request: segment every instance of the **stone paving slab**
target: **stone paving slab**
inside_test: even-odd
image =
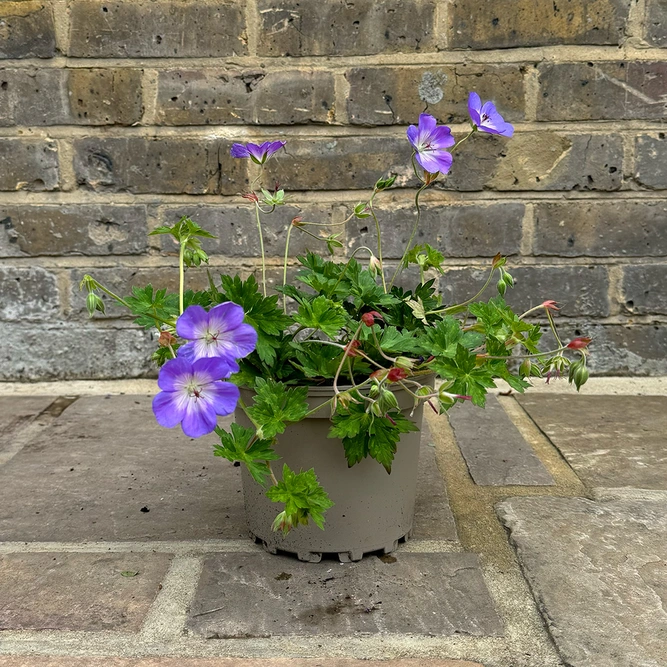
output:
[[[667,489],[667,396],[599,396],[531,395],[516,396],[519,403],[558,449],[585,484],[592,487],[629,487],[651,489]]]
[[[138,631],[157,593],[169,566],[170,556],[166,554],[95,554],[73,553],[25,553],[0,556],[0,630],[39,630]],[[123,577],[123,572],[137,575]]]
[[[529,498],[513,498],[497,505],[498,515],[509,529],[522,566],[564,662],[572,667],[664,667],[667,663],[667,501],[622,501],[598,503],[578,498],[533,497]]]
[[[54,397],[42,396],[20,396],[16,397],[0,396],[0,451],[9,443],[12,433],[23,424],[27,422],[48,408],[54,402]]]
[[[484,410],[469,403],[455,406],[448,414],[459,447],[463,455],[471,475],[476,484],[494,486],[519,485],[551,485],[555,483],[551,476],[528,443],[524,439],[495,396],[489,395]]]
[[[291,558],[258,553],[248,554],[219,554],[206,558],[187,626],[193,633],[208,638],[244,638],[286,635],[349,635],[357,633],[392,633],[440,636],[458,634],[481,636],[501,636],[503,629],[485,585],[476,555],[469,553],[397,553],[381,557],[368,557],[357,563],[322,562],[305,566]],[[234,610],[252,608],[253,614],[237,614]]]
[[[0,667],[484,667],[480,663],[456,660],[438,659],[359,660],[338,658],[316,658],[310,659],[296,658],[256,659],[233,658],[178,658],[158,657],[136,658],[92,657],[58,657],[28,656],[6,657],[0,656]]]
[[[8,463],[0,468],[0,541],[178,540],[246,537],[246,532],[241,495],[239,470],[230,463],[212,456],[212,441],[189,439],[178,429],[164,429],[155,422],[150,408],[152,397],[140,396],[83,397],[65,410],[48,432],[26,446]]]
[[[27,445],[8,463],[0,468],[0,541],[186,540],[201,539],[247,538],[239,467],[212,454],[215,436],[194,441],[183,435],[180,429],[163,429],[155,421],[150,407],[152,396],[83,397],[66,409],[47,433]],[[456,540],[456,531],[442,479],[436,466],[434,450],[423,442],[414,536]]]

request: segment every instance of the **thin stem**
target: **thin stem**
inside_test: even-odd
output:
[[[489,285],[492,279],[494,273],[496,269],[493,266],[485,283],[479,291],[474,296],[467,300],[459,304],[452,305],[445,308],[431,311],[429,311],[425,314],[431,314],[446,313],[467,305],[471,303],[481,296],[486,289]]]
[[[417,231],[421,216],[421,209],[419,203],[419,198],[421,193],[428,185],[428,183],[424,183],[417,192],[415,196],[415,205],[417,213],[417,217],[405,250],[401,259],[393,275],[389,288],[391,290],[397,277],[403,269],[403,266]]]
[[[379,352],[383,358],[395,364],[396,359],[390,357],[386,355],[382,349],[378,339],[375,331],[372,326],[371,331],[374,341]]]
[[[334,393],[336,396],[339,392],[337,385],[338,379],[346,358],[347,356],[347,351],[352,349],[352,344],[357,338],[364,323],[360,323],[355,332],[352,338],[345,348],[344,353],[333,380],[333,385]]]
[[[546,312],[547,313],[547,317],[549,321],[550,327],[555,338],[557,343],[563,348],[563,344],[558,334],[553,317],[548,308]]]
[[[264,245],[262,227],[260,217],[260,207],[256,202],[255,206],[256,210],[256,219],[259,237],[260,247],[262,266],[262,276],[263,294],[265,298],[267,296],[266,275],[266,265]]]
[[[184,308],[184,256],[187,239],[181,240],[179,258],[179,311],[182,315]]]
[[[274,474],[269,461],[265,461],[267,465],[269,471],[269,475],[274,486],[278,486],[278,481]]]
[[[387,291],[386,281],[384,273],[384,265],[382,253],[381,228],[377,216],[373,207],[373,200],[378,191],[375,191],[369,200],[368,205],[376,227],[378,258],[381,267],[380,274],[382,279],[383,289],[386,295]]]
[[[350,263],[357,253],[362,250],[366,250],[371,255],[373,255],[372,251],[366,246],[361,246],[353,251],[338,279],[330,293],[333,295],[340,282],[344,276],[348,268]]]
[[[127,308],[131,310],[131,306],[122,298],[100,284],[98,282],[95,287],[100,290],[117,301],[122,305]],[[164,321],[165,324],[173,325],[174,324]]]
[[[562,346],[554,350],[543,352],[525,355],[514,355],[513,357],[505,356],[493,356],[484,354],[480,356],[484,359],[496,359],[500,360],[517,359],[526,359],[537,358],[561,353],[567,349],[567,346]]]
[[[283,289],[285,289],[287,282],[287,268],[289,256],[289,249],[291,233],[294,225],[290,223],[287,234],[284,258],[283,271]],[[286,315],[287,310],[286,303],[286,295],[283,291],[283,310]]]
[[[458,148],[474,134],[477,130],[477,126],[473,126],[473,128],[464,138],[459,141],[452,147],[451,151],[452,153]]]

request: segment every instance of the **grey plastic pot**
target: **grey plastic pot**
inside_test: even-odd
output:
[[[341,440],[326,437],[331,426],[329,405],[299,423],[289,425],[284,434],[279,435],[275,450],[282,458],[273,465],[277,477],[284,462],[295,472],[314,468],[320,483],[335,504],[326,512],[324,531],[311,523],[294,529],[287,536],[272,531],[272,523],[281,507],[266,498],[265,489],[255,482],[244,466],[242,472],[246,519],[251,536],[262,543],[267,552],[276,553],[280,550],[296,554],[302,561],[319,562],[324,554],[337,554],[342,562],[362,560],[363,554],[380,550],[387,554],[396,549],[400,540],[408,539],[412,530],[417,483],[420,431],[403,434],[399,443],[390,475],[375,459],[367,458],[352,467],[348,467]],[[402,413],[422,428],[423,404],[409,417],[413,404],[413,398],[400,388],[395,393]],[[307,395],[311,410],[333,396],[332,387],[311,387]],[[234,414],[239,424],[250,428],[250,422],[240,409]],[[251,403],[252,392],[242,389],[241,396],[246,405]]]

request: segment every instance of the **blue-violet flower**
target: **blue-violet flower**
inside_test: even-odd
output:
[[[224,359],[233,373],[240,370],[235,360],[246,356],[254,351],[257,341],[257,333],[251,325],[243,323],[244,312],[242,307],[232,302],[226,302],[211,308],[208,312],[200,305],[190,305],[178,319],[176,325],[176,334],[189,342],[178,349],[178,356],[194,361],[202,358],[215,357]]]
[[[452,165],[453,157],[445,149],[454,145],[456,140],[451,136],[451,131],[448,126],[436,126],[436,119],[428,114],[420,114],[418,126],[410,125],[407,130],[407,136],[415,151],[415,158],[419,165],[427,172],[434,174],[439,172],[446,174]]]
[[[511,137],[514,131],[513,126],[505,121],[492,102],[488,101],[483,104],[478,94],[474,92],[469,93],[468,108],[471,120],[478,130],[488,133]]]
[[[154,397],[152,406],[157,422],[163,427],[172,428],[180,424],[185,435],[195,438],[211,433],[216,427],[218,415],[224,416],[233,412],[240,396],[239,389],[233,383],[220,381],[229,375],[229,364],[222,358],[203,358],[193,362],[181,356],[166,362],[161,368],[158,379],[158,386],[163,390]]]
[[[286,141],[274,141],[270,142],[265,142],[260,145],[252,143],[243,144],[237,143],[233,144],[230,151],[231,156],[237,158],[249,158],[257,164],[264,164],[269,157],[285,146]]]

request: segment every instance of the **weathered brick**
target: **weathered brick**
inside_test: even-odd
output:
[[[331,72],[308,70],[289,70],[281,71],[209,69],[187,70],[162,70],[158,76],[157,111],[157,122],[169,125],[236,124],[288,125],[314,122],[324,123],[332,120],[334,104],[334,82]]]
[[[244,175],[245,161],[233,160],[217,140],[209,139],[191,139],[130,137],[118,138],[91,137],[74,141],[74,165],[78,183],[86,188],[97,191],[126,191],[134,193],[173,193],[206,194],[219,192],[220,162],[224,164],[224,172],[228,180],[236,174]],[[240,182],[230,193],[238,192],[241,188]],[[229,188],[228,182],[223,188]]]
[[[616,135],[567,134],[544,130],[540,132],[528,132],[517,134],[510,140],[500,137],[477,134],[454,153],[454,162],[450,172],[444,181],[436,183],[436,187],[465,191],[492,189],[504,191],[541,190],[593,190],[610,191],[620,189],[622,182],[622,163],[623,155],[622,138]]]
[[[6,267],[0,267],[0,293],[3,297],[0,301],[0,320],[36,320],[58,317],[60,300],[57,285],[56,275],[38,267],[30,268]]]
[[[667,2],[664,0],[647,0],[646,5],[646,37],[650,43],[656,46],[663,47],[667,47]]]
[[[533,254],[540,255],[605,257],[634,256],[667,256],[667,235],[664,230],[667,217],[667,200],[644,199],[631,201],[621,200],[594,202],[589,201],[549,202],[538,203],[535,208],[535,230],[533,246]]]
[[[518,254],[521,240],[524,205],[519,203],[498,203],[490,205],[422,204],[420,224],[413,244],[428,243],[438,249],[447,257],[493,257],[499,252],[505,255]],[[415,206],[400,205],[396,202],[387,202],[375,208],[381,228],[383,257],[387,259],[398,259],[402,256],[416,220]],[[348,249],[363,245],[375,249],[377,244],[375,224],[372,217],[348,222]]]
[[[70,57],[215,57],[247,54],[243,3],[227,0],[219,0],[205,3],[174,0],[138,0],[74,0],[71,6]]]
[[[467,100],[470,90],[476,90],[483,99],[492,99],[507,120],[521,120],[524,116],[524,96],[523,75],[521,69],[515,65],[507,66],[459,64],[452,66],[424,67],[392,67],[354,68],[347,71],[346,77],[350,85],[348,100],[348,111],[351,123],[369,125],[386,125],[400,123],[416,123],[420,113],[427,111],[443,122],[465,122],[468,118]]]
[[[146,206],[125,206],[66,204],[33,206],[27,205],[0,206],[0,257],[11,257],[49,255],[127,255],[144,253],[147,249]]]
[[[637,137],[635,143],[635,179],[641,185],[655,190],[667,189],[667,143],[664,132],[659,132],[657,136],[643,135]]]
[[[186,215],[202,226],[206,230],[216,235],[216,239],[202,239],[202,247],[211,255],[260,258],[260,248],[254,206],[240,205],[165,207],[161,210],[162,224],[172,225],[182,216]],[[303,220],[321,223],[333,223],[333,205],[293,205],[278,207],[273,213],[261,216],[265,253],[267,257],[284,257],[287,232],[293,218],[300,216]],[[290,258],[303,253],[308,249],[315,251],[326,251],[326,246],[295,228],[290,236]],[[314,227],[306,227],[314,235],[337,233],[342,228]],[[161,237],[163,251],[175,251],[176,247],[171,237],[165,236]]]
[[[667,283],[667,264],[644,264],[624,267],[624,274],[622,286],[622,292],[625,300],[624,305],[626,310],[635,314],[667,314],[667,293],[664,288]]]
[[[58,189],[59,183],[58,154],[55,142],[49,140],[35,139],[0,138],[0,163],[2,167],[0,171],[0,190],[22,190],[41,191]]]
[[[49,125],[72,124],[99,125],[118,124],[130,125],[142,119],[141,73],[138,69],[75,69],[71,70],[53,69],[0,69],[0,125],[6,126],[19,125]]]
[[[318,0],[259,0],[258,5],[260,20],[258,46],[259,56],[300,56],[343,55],[347,56],[402,52],[428,51],[434,49],[434,22],[435,2],[431,0],[386,0],[381,3],[368,0],[322,2]]]
[[[374,136],[366,137],[298,138],[290,139],[286,148],[289,156],[282,156],[272,165],[271,170],[282,186],[289,190],[310,190],[364,189],[372,187],[378,179],[390,172],[401,175],[400,184],[416,184],[410,160],[411,148],[407,140]]]
[[[623,29],[628,16],[629,4],[623,0],[562,0],[558,2],[535,2],[531,0],[497,0],[491,4],[484,0],[456,0],[450,4],[449,48],[462,48],[485,49],[570,44],[619,44],[623,36]]]
[[[537,119],[547,121],[576,120],[663,119],[667,107],[667,102],[664,98],[664,82],[667,75],[667,62],[590,62],[586,63],[543,63],[540,67],[539,81],[541,94],[538,100]]]
[[[133,326],[129,328],[107,328],[78,322],[71,324],[54,324],[52,317],[49,321],[29,324],[24,322],[0,322],[0,334],[3,344],[0,348],[0,381],[26,381],[64,379],[107,379],[154,376],[157,369],[150,358],[156,344],[151,338],[152,334]]]
[[[70,296],[70,317],[88,320],[89,318],[86,306],[87,291],[78,289],[84,275],[88,274],[120,297],[132,295],[132,287],[142,288],[151,283],[155,290],[166,288],[168,292],[179,294],[178,250],[173,253],[174,258],[173,266],[100,268],[78,269],[72,270],[70,276],[71,291]],[[106,314],[96,313],[94,320],[125,318],[133,317],[128,310],[102,292],[99,296],[105,301]],[[208,277],[205,266],[185,270],[186,289],[200,290],[209,287]],[[216,272],[212,270],[214,277]]]
[[[560,306],[560,315],[567,317],[585,316],[590,317],[603,317],[609,315],[609,305],[608,292],[609,282],[606,267],[602,266],[526,266],[516,267],[509,265],[507,269],[515,279],[515,288],[506,290],[505,298],[510,305],[519,312],[523,312],[549,299],[557,300]],[[489,269],[462,268],[448,270],[438,283],[446,304],[460,303],[472,297],[482,286],[488,276]],[[494,280],[484,297],[488,298],[497,294]]]
[[[48,58],[53,57],[56,53],[55,31],[53,13],[50,4],[42,1],[9,1],[0,2],[0,58],[22,58],[31,57]]]

